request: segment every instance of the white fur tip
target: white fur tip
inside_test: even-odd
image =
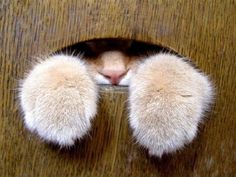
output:
[[[133,130],[134,137],[136,138],[137,142],[148,149],[150,155],[154,155],[160,157],[165,153],[174,152],[193,140],[197,133],[198,126],[202,119],[204,113],[212,101],[213,93],[212,85],[211,84],[207,77],[195,69],[182,59],[174,55],[166,54],[158,54],[148,58],[137,68],[137,74],[132,77],[129,90],[129,100],[130,112],[129,119],[130,125]]]
[[[98,99],[97,87],[88,74],[84,63],[79,60],[79,58],[63,55],[56,55],[48,58],[36,65],[30,72],[24,81],[20,90],[21,91],[20,96],[21,106],[24,113],[24,120],[26,127],[32,131],[35,131],[44,140],[58,144],[62,146],[69,146],[74,144],[75,140],[82,138],[87,133],[91,126],[91,119],[95,116],[97,108],[97,97]]]

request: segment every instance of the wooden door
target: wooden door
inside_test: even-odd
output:
[[[43,0],[39,1],[33,0],[1,0],[0,5],[0,129],[0,177],[7,177],[41,177],[48,176],[52,177],[77,176],[85,177],[110,176],[133,176],[137,177],[152,176],[175,176],[206,177],[211,176],[228,177],[236,175],[236,160],[235,147],[236,136],[235,132],[236,126],[236,108],[235,104],[236,98],[236,64],[235,60],[236,32],[236,5],[234,0],[211,0],[207,1],[185,0],[148,0],[144,1],[134,0],[89,0],[85,1],[79,0]],[[173,155],[166,155],[162,159],[150,158],[145,151],[134,143],[130,129],[128,125],[126,105],[127,89],[107,87],[101,88],[101,99],[99,113],[95,121],[90,135],[70,150],[61,150],[53,146],[44,143],[25,129],[23,123],[17,97],[18,82],[23,76],[36,56],[49,53],[84,40],[109,37],[118,38],[134,39],[170,47],[179,53],[192,59],[195,64],[211,77],[216,87],[217,93],[215,105],[204,124],[200,128],[198,137],[184,149]]]

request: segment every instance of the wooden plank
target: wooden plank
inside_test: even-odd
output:
[[[235,152],[236,128],[235,96],[236,86],[235,77],[236,71],[235,52],[236,30],[235,26],[236,18],[236,5],[234,0],[216,0],[206,1],[184,0],[166,1],[158,0],[154,1],[150,0],[145,1],[133,0],[103,0],[99,1],[91,0],[86,1],[78,0],[63,0],[59,1],[53,0],[32,1],[2,0],[0,4],[0,108],[1,115],[0,124],[0,176],[4,177],[23,176],[117,176],[225,176],[234,176],[236,172],[235,167],[236,156]],[[170,47],[182,55],[190,57],[204,72],[208,73],[216,85],[217,91],[216,103],[213,110],[208,116],[207,121],[202,125],[197,139],[183,150],[173,155],[164,156],[163,159],[149,158],[145,151],[137,146],[132,138],[130,129],[127,120],[127,111],[125,107],[127,92],[121,89],[105,88],[101,91],[102,95],[100,106],[100,112],[95,121],[93,130],[90,135],[71,150],[60,150],[53,146],[42,143],[39,139],[24,129],[17,100],[17,94],[18,80],[21,79],[34,60],[33,56],[38,56],[84,40],[105,37],[118,37],[145,41]]]

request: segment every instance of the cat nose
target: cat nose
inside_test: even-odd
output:
[[[124,70],[103,70],[101,73],[103,76],[110,80],[111,84],[114,85],[118,85],[118,84],[121,79],[126,73],[128,71]]]

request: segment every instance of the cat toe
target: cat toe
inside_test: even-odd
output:
[[[171,54],[158,54],[148,58],[137,68],[137,73],[132,77],[129,89],[129,104],[130,112],[129,119],[130,127],[132,128],[134,137],[136,138],[137,142],[148,149],[150,154],[161,157],[165,153],[174,152],[193,140],[197,133],[198,125],[202,121],[204,112],[208,109],[209,105],[212,101],[213,93],[213,88],[207,77],[193,67],[183,59]]]
[[[56,55],[50,57],[36,65],[29,73],[23,82],[20,91],[20,96],[21,106],[24,113],[24,121],[26,126],[29,130],[34,131],[44,140],[58,144],[62,146],[68,146],[73,145],[76,139],[80,139],[87,133],[91,126],[91,121],[96,114],[97,104],[97,87],[96,85],[87,73],[85,65],[77,58],[64,55]]]

